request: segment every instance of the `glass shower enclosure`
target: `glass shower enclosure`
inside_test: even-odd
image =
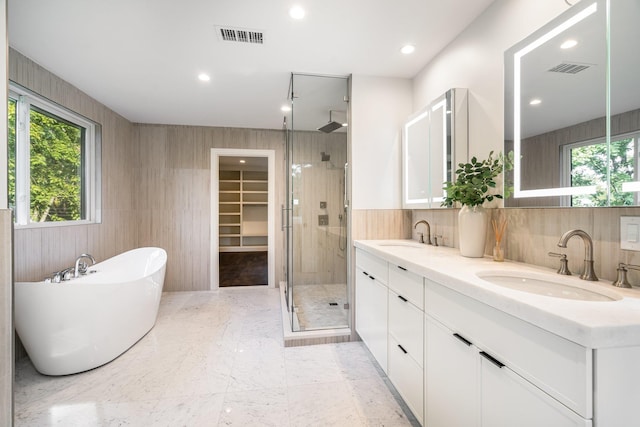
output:
[[[323,76],[293,73],[291,77],[289,95],[292,109],[286,131],[286,204],[283,208],[286,228],[287,277],[286,296],[292,331],[304,331],[343,328],[349,327],[349,296],[347,283],[348,223],[347,161],[348,149],[348,77]]]

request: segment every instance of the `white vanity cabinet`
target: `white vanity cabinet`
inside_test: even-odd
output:
[[[516,426],[592,426],[592,354],[590,350],[492,308],[426,279],[425,307],[427,316],[425,381],[427,391],[425,401],[427,423],[428,427],[467,425],[498,427]],[[467,414],[456,414],[455,409],[461,399],[468,403]]]
[[[388,310],[388,290],[387,286],[388,270],[387,262],[371,255],[361,250],[356,250],[356,276],[355,280],[356,322],[356,330],[383,370],[387,373],[388,330],[387,326]]]
[[[424,368],[424,313],[423,309],[424,293],[423,277],[409,271],[405,267],[389,263],[388,320],[388,377],[394,385],[420,423],[423,423],[423,415],[424,393],[423,388]]]
[[[490,260],[461,258],[457,251],[448,248],[418,247],[401,242],[356,241],[358,276],[356,280],[356,319],[358,332],[379,361],[383,361],[388,376],[418,420],[427,427],[535,427],[624,427],[640,425],[640,325],[640,290],[615,291],[623,296],[619,300],[607,302],[578,301],[516,294],[478,279],[478,273],[497,268]],[[505,263],[504,271],[529,270],[528,266]]]
[[[455,333],[431,317],[426,315],[425,332],[428,341],[428,345],[425,350],[425,425],[431,427],[443,426],[452,427],[474,427],[479,426],[479,403],[479,368],[478,349],[469,341],[460,335]]]
[[[424,398],[423,388],[424,368],[424,292],[423,277],[410,272],[405,268],[388,262],[361,250],[356,249],[356,330],[375,358],[418,420],[422,423]]]

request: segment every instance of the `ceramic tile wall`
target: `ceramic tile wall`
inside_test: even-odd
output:
[[[383,210],[379,209],[355,209],[351,211],[352,221],[352,239],[356,240],[373,239],[403,239],[410,238],[412,224],[411,211],[408,210],[394,209]]]
[[[135,223],[133,179],[134,145],[131,138],[132,126],[128,121],[11,48],[9,56],[9,79],[57,103],[81,114],[102,125],[102,224],[32,229],[20,229],[15,231],[15,280],[20,281],[38,281],[52,272],[72,265],[78,255],[84,252],[92,253],[99,261],[135,247]]]
[[[602,279],[615,281],[618,262],[640,265],[640,252],[621,250],[619,242],[620,230],[620,216],[640,216],[640,207],[623,208],[522,208],[490,209],[491,218],[507,218],[507,227],[504,239],[505,258],[516,261],[556,269],[559,265],[558,259],[548,256],[549,251],[567,253],[570,269],[575,275],[583,271],[584,247],[580,238],[574,237],[570,240],[566,249],[557,248],[558,240],[563,233],[571,229],[584,229],[593,239],[595,267],[596,274]],[[458,247],[457,222],[458,209],[435,209],[433,210],[414,210],[412,219],[413,223],[421,219],[429,221],[432,227],[444,234],[445,246]],[[485,254],[490,255],[495,241],[491,227],[488,227]],[[640,272],[630,271],[628,276],[631,283],[640,285]],[[417,233],[413,229],[412,238],[417,240]]]
[[[283,201],[284,163],[284,136],[282,131],[249,129],[135,124],[133,133],[136,149],[135,185],[136,239],[138,246],[161,246],[169,253],[164,291],[187,291],[208,290],[210,285],[210,180],[210,152],[212,148],[221,148],[275,150],[276,190],[275,204],[278,210],[275,215],[276,224],[275,277],[276,283],[283,279],[284,251],[284,237],[281,238],[279,208]]]
[[[13,388],[12,390],[14,371],[14,332],[12,310],[13,303],[12,288],[12,261],[13,261],[11,244],[12,238],[12,214],[10,210],[0,210],[0,425],[12,426],[13,408]]]
[[[347,256],[344,244],[346,237],[341,227],[340,214],[346,222],[343,209],[344,175],[344,165],[347,160],[347,134],[338,132],[327,134],[318,132],[294,131],[293,164],[302,165],[293,180],[293,198],[299,202],[293,204],[293,269],[296,284],[346,284],[346,270]],[[329,225],[325,226],[318,226],[318,215],[328,215]],[[328,155],[330,160],[322,161],[321,153]],[[326,202],[326,208],[319,207],[321,202]]]

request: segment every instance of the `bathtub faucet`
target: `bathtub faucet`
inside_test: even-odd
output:
[[[85,259],[90,260],[93,266],[96,262],[93,256],[89,254],[82,254],[76,259],[75,263],[74,274],[74,279],[82,275],[87,275],[87,270],[89,265],[81,260]]]

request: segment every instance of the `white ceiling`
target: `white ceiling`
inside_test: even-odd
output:
[[[339,75],[358,74],[389,77],[412,78],[494,0],[325,0],[319,1],[299,0],[9,0],[9,45],[133,122],[264,128],[281,129],[283,117],[280,107],[286,100],[291,72]],[[215,31],[215,25],[238,27],[265,32],[264,45],[251,45],[221,41]],[[295,21],[288,16],[288,9],[295,3],[302,5],[308,13],[303,21]],[[398,51],[406,43],[414,43],[417,52],[407,57]],[[200,72],[210,73],[211,81],[205,84],[196,79]]]

